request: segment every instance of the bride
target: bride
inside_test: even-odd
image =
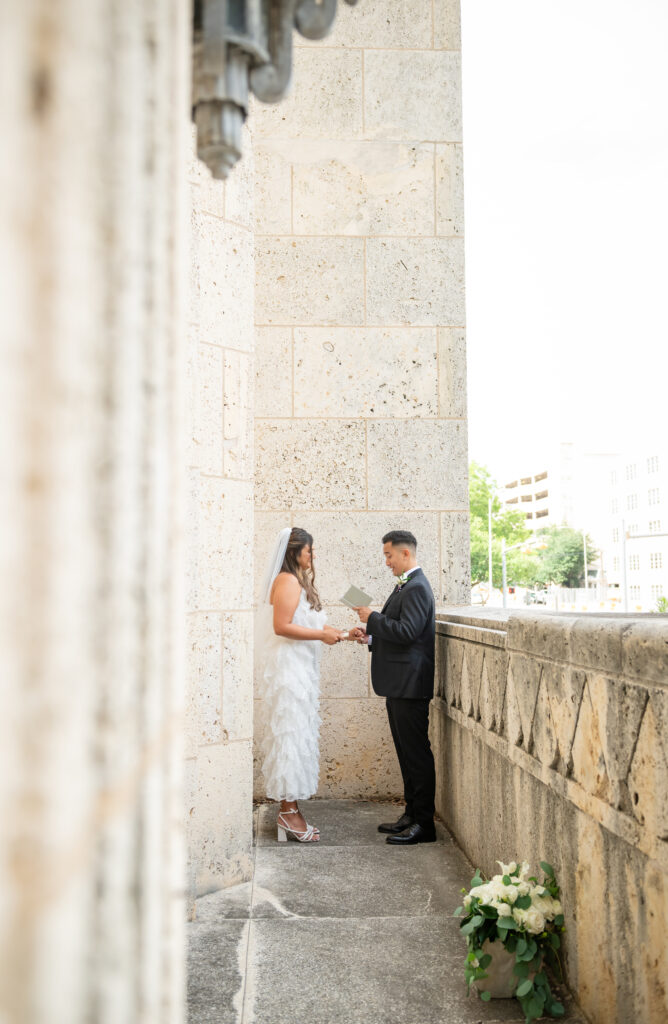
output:
[[[318,829],[307,823],[299,810],[297,800],[311,797],[317,789],[319,769],[319,699],[321,643],[333,645],[344,639],[355,640],[362,630],[341,631],[325,623],[325,617],[315,584],[312,536],[301,528],[286,528],[280,533],[264,579],[256,629],[256,649],[260,666],[260,680],[269,715],[264,743],[262,768],[268,798],[281,802],[277,823],[279,842],[291,837],[300,842],[318,842],[320,837]]]

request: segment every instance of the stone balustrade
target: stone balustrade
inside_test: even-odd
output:
[[[473,862],[492,875],[496,858],[551,862],[561,883],[566,921],[565,965],[568,981],[593,1024],[658,1024],[668,1018],[668,948],[665,941],[668,924],[668,616],[581,616],[458,609],[439,613],[437,625],[437,682],[432,719],[433,739],[438,768],[437,808]]]

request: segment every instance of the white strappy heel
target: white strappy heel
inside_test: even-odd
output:
[[[288,825],[284,818],[284,813],[298,813],[296,812],[279,812],[277,823],[277,838],[278,842],[286,842],[290,836],[300,843],[319,841],[319,830],[307,823],[305,831],[297,831]]]

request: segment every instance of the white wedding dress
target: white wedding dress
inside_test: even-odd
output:
[[[267,710],[267,724],[264,737],[262,769],[268,798],[276,800],[297,800],[310,798],[317,791],[319,770],[319,739],[320,717],[319,711],[321,640],[300,640],[278,636],[267,628],[264,637],[266,649],[262,652],[261,687]],[[303,588],[292,621],[296,625],[321,630],[326,622],[325,612],[311,609]]]

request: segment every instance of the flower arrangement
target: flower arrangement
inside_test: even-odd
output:
[[[542,883],[529,874],[530,866],[527,862],[504,864],[498,860],[502,872],[485,882],[477,869],[469,893],[463,888],[464,904],[455,911],[455,917],[464,914],[460,931],[466,936],[468,951],[465,974],[468,988],[474,983],[484,1001],[492,999],[492,991],[483,983],[494,957],[514,960],[508,995],[515,995],[520,1003],[528,1024],[546,1013],[556,1018],[564,1015],[564,1006],[553,997],[544,968],[546,964],[562,973],[558,953],[561,946],[560,932],[564,932],[564,919],[559,899],[560,891],[552,868],[547,862],[540,862],[545,878]],[[501,945],[507,953],[501,954]]]

